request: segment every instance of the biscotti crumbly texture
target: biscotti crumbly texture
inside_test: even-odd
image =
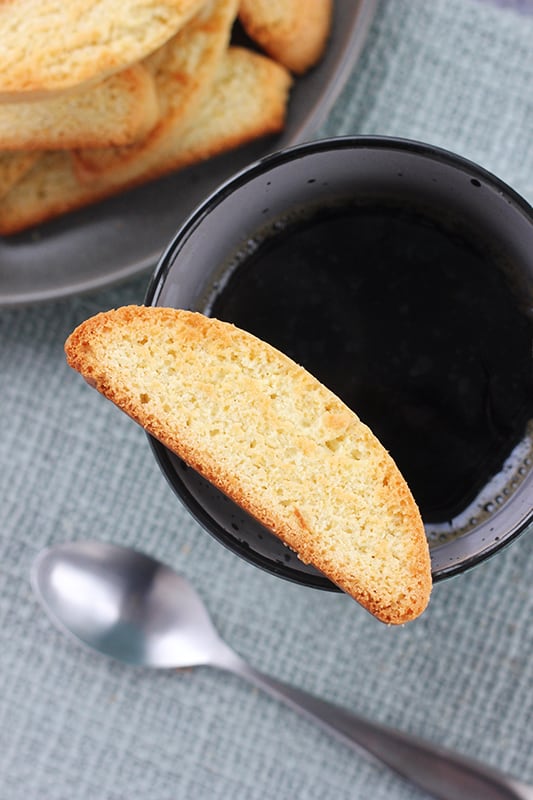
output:
[[[241,0],[239,11],[239,18],[248,35],[268,54],[296,74],[303,74],[318,62],[323,55],[330,32],[332,19],[333,0]]]
[[[12,187],[27,173],[38,159],[38,154],[29,152],[0,152],[0,199],[9,192]]]
[[[314,565],[384,623],[401,624],[418,616],[428,604],[431,587],[429,551],[418,509],[395,463],[366,425],[330,391],[306,371],[273,347],[232,325],[193,312],[162,308],[130,306],[92,316],[71,334],[65,345],[68,364],[161,442],[281,538],[304,561]]]
[[[136,64],[102,81],[72,92],[64,93],[40,100],[0,103],[0,149],[13,150],[40,150],[88,147],[107,147],[130,144],[145,136],[154,126],[159,116],[159,109],[155,84],[151,72],[141,64]]]
[[[86,180],[92,180],[100,175],[129,170],[128,164],[143,163],[148,153],[160,150],[162,142],[171,130],[171,136],[175,139],[180,127],[190,121],[204,98],[208,95],[222,60],[228,49],[232,26],[238,10],[238,0],[208,0],[199,13],[194,16],[180,32],[143,62],[151,74],[156,89],[160,111],[160,122],[147,136],[135,146],[111,148],[83,149],[74,153],[78,176]]]
[[[0,200],[0,233],[7,236],[113,195],[126,188],[132,188],[146,181],[217,155],[258,137],[279,131],[283,127],[291,79],[287,70],[269,58],[242,48],[230,47],[222,60],[210,92],[185,127],[179,122],[175,131],[172,122],[164,126],[164,134],[150,139],[153,146],[144,148],[141,157],[124,163],[120,169],[116,165],[93,181],[86,181],[77,174],[71,151],[49,151],[40,156],[36,163]]]
[[[0,101],[41,97],[48,93],[68,90],[85,83],[101,79],[140,60],[161,46],[178,31],[203,4],[203,0],[94,0],[12,0],[0,3]]]
[[[231,150],[258,138],[278,134],[285,126],[293,80],[291,72],[304,72],[321,57],[328,37],[333,0],[266,0],[122,0],[74,0],[65,4],[52,0],[0,0],[0,153],[13,152],[0,163],[0,236],[9,236]],[[237,24],[239,14],[255,41],[249,49],[233,45],[243,37]]]

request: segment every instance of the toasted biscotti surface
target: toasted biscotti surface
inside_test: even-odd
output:
[[[85,86],[76,91],[63,93],[39,100],[0,103],[0,148],[8,150],[41,150],[86,147],[129,145],[143,137],[154,127],[159,115],[159,108],[154,80],[149,70],[142,64],[136,64],[99,82]]]
[[[29,171],[38,158],[38,154],[30,152],[12,152],[8,151],[4,152],[0,151],[0,199],[9,192],[12,187],[20,180],[25,173]]]
[[[271,56],[296,74],[304,73],[318,62],[325,49],[331,26],[333,0],[240,0],[239,17],[248,35],[254,40]]]
[[[116,165],[92,181],[85,181],[78,174],[70,151],[49,151],[40,156],[36,163],[0,200],[0,234],[10,235],[64,213],[77,209],[174,170],[188,166],[236,147],[254,138],[279,131],[284,123],[290,80],[289,72],[270,59],[242,48],[230,47],[222,60],[210,92],[185,127],[179,121],[176,131],[172,122],[165,124],[156,137],[149,136],[152,145],[143,149],[142,157]]]
[[[201,10],[166,44],[144,60],[143,64],[151,74],[157,94],[160,111],[160,123],[135,146],[110,148],[82,149],[74,153],[78,175],[87,181],[104,174],[127,170],[137,162],[143,163],[149,153],[160,149],[162,140],[170,128],[177,134],[180,127],[193,117],[202,100],[208,95],[220,65],[228,48],[232,25],[237,14],[238,0],[207,0]]]
[[[5,101],[42,96],[50,92],[64,91],[93,80],[101,79],[140,60],[160,46],[178,31],[201,6],[205,0],[82,0],[70,0],[64,3],[57,0],[12,0],[0,3],[0,99]]]
[[[274,532],[305,561],[311,563],[382,621],[397,624],[413,619],[426,608],[431,588],[429,551],[418,509],[394,462],[369,429],[337,397],[302,368],[268,344],[231,325],[183,310],[130,306],[97,315],[76,328],[65,344],[68,363],[138,423]]]

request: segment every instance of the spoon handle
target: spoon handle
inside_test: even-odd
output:
[[[533,789],[481,764],[458,755],[413,736],[363,719],[337,706],[264,674],[255,669],[237,657],[231,664],[224,664],[225,668],[237,673],[277,699],[283,701],[295,710],[317,722],[330,733],[340,738],[359,752],[363,751],[386,765],[400,775],[441,800],[533,800]]]

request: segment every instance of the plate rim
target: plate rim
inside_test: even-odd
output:
[[[350,26],[343,50],[339,53],[337,66],[332,71],[320,96],[290,134],[281,133],[276,139],[273,148],[267,147],[261,157],[304,141],[325,121],[332,107],[345,85],[350,74],[360,57],[379,4],[377,0],[358,0],[350,21]],[[165,239],[156,253],[152,252],[135,261],[130,261],[111,270],[108,274],[78,279],[67,280],[60,286],[56,285],[35,291],[19,289],[11,290],[7,287],[0,288],[0,309],[32,307],[39,304],[67,299],[71,297],[109,288],[155,268],[168,243]],[[196,208],[192,208],[176,226],[181,225]],[[243,167],[237,167],[228,173],[227,180]],[[205,197],[218,187],[214,186],[205,191]],[[157,185],[158,180],[164,180],[167,175],[151,183]],[[344,4],[347,0],[335,0],[340,4]],[[125,197],[127,191],[120,196]]]

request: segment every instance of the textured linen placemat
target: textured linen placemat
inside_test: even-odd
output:
[[[382,626],[346,597],[289,585],[242,562],[203,532],[179,504],[154,463],[143,432],[66,367],[62,350],[65,337],[82,319],[105,308],[143,300],[146,279],[138,279],[117,288],[55,304],[0,314],[1,435],[0,445],[0,800],[269,800],[291,798],[318,800],[411,800],[425,797],[378,765],[354,753],[284,707],[234,677],[203,668],[180,673],[127,668],[82,650],[55,631],[34,599],[27,576],[37,551],[53,542],[90,537],[136,546],[172,564],[195,582],[224,637],[248,660],[277,676],[380,721],[426,737],[533,783],[533,536],[527,534],[490,561],[435,588],[429,609],[417,622],[399,629]],[[455,151],[482,164],[533,201],[533,17],[470,0],[390,0],[381,4],[361,61],[320,134],[384,134],[421,139]]]

